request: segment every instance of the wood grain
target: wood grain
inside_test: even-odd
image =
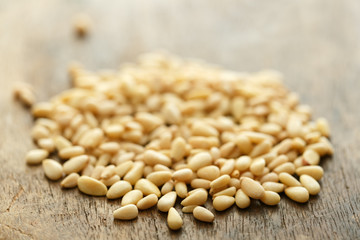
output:
[[[360,152],[359,148],[360,136],[360,82],[358,78],[360,71],[360,2],[356,0],[330,1],[324,0],[268,1],[236,0],[214,1],[203,0],[195,1],[150,1],[142,0],[128,1],[0,0],[0,125],[0,239],[235,239],[360,239]],[[110,213],[120,205],[119,200],[111,201],[101,198],[84,196],[76,190],[62,190],[58,183],[46,180],[41,167],[29,167],[24,164],[24,154],[34,146],[29,136],[32,119],[25,109],[11,98],[11,87],[14,81],[25,81],[34,85],[39,100],[46,100],[55,94],[69,87],[66,69],[70,60],[78,60],[90,69],[116,68],[121,63],[135,60],[137,54],[161,48],[184,57],[200,58],[236,70],[255,71],[267,68],[274,68],[284,73],[286,86],[300,94],[302,101],[313,107],[315,117],[323,116],[329,119],[332,126],[332,142],[335,148],[335,155],[321,162],[325,170],[321,193],[306,204],[297,204],[283,197],[279,206],[271,208],[254,201],[248,210],[240,210],[235,207],[222,213],[216,213],[216,220],[212,225],[194,221],[191,215],[184,215],[184,228],[177,232],[169,230],[166,224],[166,216],[154,209],[140,213],[137,220],[126,222],[114,221]],[[73,17],[80,12],[87,12],[93,20],[93,28],[89,38],[80,41],[74,37],[72,26]]]

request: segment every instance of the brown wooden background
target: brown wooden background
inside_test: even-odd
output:
[[[0,224],[0,239],[227,239],[360,239],[360,233],[360,55],[360,0],[329,1],[325,0],[280,0],[276,1],[232,0],[165,1],[161,0],[110,1],[30,0],[0,0]],[[88,197],[75,190],[61,190],[59,183],[49,182],[44,176],[41,167],[29,167],[24,164],[24,154],[34,146],[29,136],[32,119],[25,109],[11,99],[11,86],[14,81],[25,81],[34,85],[39,99],[46,100],[70,86],[67,76],[67,64],[72,60],[78,60],[90,69],[117,68],[122,62],[133,61],[139,53],[162,48],[184,57],[201,58],[234,70],[255,71],[267,68],[275,68],[284,73],[286,86],[300,94],[302,101],[313,107],[315,117],[323,116],[329,119],[332,126],[332,141],[335,147],[335,157],[324,160],[322,164],[326,172],[321,184],[322,192],[304,205],[294,203],[283,197],[278,207],[268,207],[255,201],[247,211],[234,207],[222,213],[216,213],[216,220],[212,225],[194,221],[192,215],[184,215],[184,225],[181,231],[175,232],[169,230],[166,224],[166,216],[155,209],[141,213],[137,220],[127,222],[113,221],[111,212],[119,206],[119,201],[108,201],[103,198]],[[89,38],[83,41],[75,38],[72,29],[73,17],[80,12],[88,13],[94,21],[93,30]]]

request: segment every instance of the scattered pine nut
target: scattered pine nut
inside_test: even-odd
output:
[[[304,203],[308,201],[309,199],[309,193],[306,188],[297,186],[298,187],[289,187],[285,189],[285,194],[291,199],[295,201],[300,203]]]
[[[30,150],[27,154],[25,158],[27,164],[32,165],[36,165],[41,163],[49,154],[49,152],[45,150],[41,149],[33,149],[35,150]]]
[[[127,204],[129,205],[123,206],[114,211],[113,214],[114,219],[125,220],[130,220],[135,219],[138,215],[138,208],[133,204]]]
[[[158,201],[158,197],[154,194],[151,194],[147,196],[138,201],[136,205],[137,205],[138,209],[143,210],[150,208],[156,205]]]
[[[107,187],[101,182],[93,178],[86,176],[82,176],[78,178],[77,186],[78,185],[80,191],[86,194],[94,196],[102,196],[106,195],[107,191]]]
[[[314,195],[318,194],[320,191],[320,184],[312,177],[308,175],[304,174],[300,176],[300,181],[303,186],[304,187],[308,190],[309,194]]]
[[[62,186],[60,187],[67,188],[73,188],[77,186],[78,182],[78,178],[80,177],[78,173],[72,173],[66,177],[62,180],[60,185]]]
[[[127,193],[132,190],[132,187],[130,183],[126,181],[119,181],[115,183],[114,183],[108,190],[106,195],[108,199],[115,199],[119,198],[123,196]]]
[[[41,162],[44,170],[45,175],[50,179],[55,181],[60,179],[62,177],[63,173],[63,168],[61,164],[51,159],[47,159]]]
[[[171,207],[168,212],[167,222],[170,229],[175,230],[177,230],[181,228],[183,224],[183,221],[180,215],[175,209],[176,208]]]
[[[209,222],[210,223],[214,221],[214,217],[213,213],[209,211],[209,210],[203,207],[199,206],[198,206],[194,208],[193,213],[194,216],[197,220],[205,222]]]

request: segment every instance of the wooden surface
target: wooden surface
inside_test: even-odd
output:
[[[360,2],[356,0],[329,1],[321,0],[270,1],[266,0],[216,1],[201,0],[197,1],[154,1],[140,0],[130,1],[0,0],[0,150],[0,239],[229,239],[360,239],[360,233],[360,78]],[[217,213],[214,224],[206,224],[194,221],[192,215],[184,215],[184,227],[178,232],[170,231],[166,224],[166,216],[154,209],[140,213],[137,220],[127,222],[113,221],[112,211],[119,206],[119,201],[109,201],[104,198],[88,197],[75,190],[62,190],[59,185],[46,179],[41,168],[25,166],[24,154],[34,146],[29,136],[32,119],[26,110],[11,98],[11,86],[14,81],[26,81],[33,85],[40,100],[46,100],[55,94],[69,87],[66,69],[70,60],[78,60],[90,69],[117,68],[121,62],[134,61],[138,53],[162,48],[184,57],[200,58],[236,70],[255,71],[267,68],[274,68],[284,73],[286,86],[300,94],[302,101],[313,107],[315,117],[325,116],[332,124],[332,142],[335,148],[335,156],[322,161],[325,172],[321,193],[306,204],[297,204],[283,197],[278,207],[271,207],[255,202],[247,210],[239,210],[236,206],[222,213]],[[83,41],[75,38],[72,31],[73,17],[80,12],[88,12],[94,23],[90,37]]]

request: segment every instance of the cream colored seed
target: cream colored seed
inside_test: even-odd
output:
[[[106,167],[104,167],[106,168],[102,171],[101,176],[102,179],[106,179],[110,178],[116,174],[115,170],[115,166],[114,165],[110,165]]]
[[[160,198],[157,204],[157,206],[158,210],[164,212],[168,212],[170,208],[174,206],[176,201],[177,195],[177,193],[173,191],[167,193]]]
[[[272,170],[279,166],[280,165],[289,161],[288,157],[285,155],[280,155],[277,157],[268,164],[267,167],[271,170]]]
[[[193,213],[194,208],[198,206],[196,205],[188,205],[190,206],[185,206],[182,208],[182,212],[185,213]]]
[[[184,198],[186,197],[188,192],[186,184],[183,182],[176,182],[175,185],[175,190],[177,194],[180,198]]]
[[[291,174],[294,174],[295,172],[295,165],[293,163],[289,162],[285,163],[284,163],[275,168],[273,171],[278,174],[284,172]]]
[[[132,168],[134,163],[133,162],[129,160],[130,161],[126,161],[122,163],[121,163],[114,169],[115,173],[121,177],[122,177]]]
[[[211,182],[210,187],[214,189],[220,188],[227,185],[230,181],[230,179],[231,179],[229,175],[223,175],[219,177]]]
[[[172,172],[169,167],[165,166],[161,164],[156,164],[153,168],[154,171],[165,171]]]
[[[242,209],[249,207],[251,202],[249,197],[245,194],[243,190],[239,189],[238,189],[235,196],[235,201],[237,206]]]
[[[164,184],[171,179],[172,173],[168,171],[156,171],[158,172],[153,172],[147,175],[146,179],[147,179],[153,183],[157,186],[160,186]]]
[[[72,143],[68,140],[62,136],[56,136],[54,139],[54,143],[57,150],[60,151],[65,148],[71,147],[72,145]]]
[[[228,196],[224,195],[220,195],[222,196],[217,196],[213,201],[213,207],[218,211],[223,211],[231,207],[235,202],[235,198],[233,197]]]
[[[39,102],[32,106],[31,113],[32,111],[33,116],[37,118],[42,117],[44,117],[45,118],[50,116],[53,109],[53,105],[51,103],[45,102]]]
[[[271,206],[276,205],[279,203],[281,198],[280,197],[278,193],[271,191],[265,191],[265,192],[264,196],[260,199],[264,204],[269,205]]]
[[[279,174],[279,178],[280,182],[281,182],[287,186],[292,187],[297,186],[301,186],[301,184],[296,178],[291,175],[287,173],[284,172]]]
[[[231,178],[229,182],[229,186],[232,187],[236,187],[234,188],[239,189],[241,187],[240,182],[241,181],[237,178]]]
[[[245,153],[243,154],[248,154],[252,151],[253,147],[253,146],[250,140],[247,136],[241,135],[240,135],[236,137],[235,141],[237,145],[241,152]]]
[[[152,207],[156,205],[158,201],[158,197],[154,194],[151,194],[147,196],[138,201],[137,204],[136,204],[139,210],[144,210]]]
[[[243,177],[240,181],[241,181],[241,188],[247,196],[248,196],[255,199],[259,199],[263,197],[265,193],[265,191],[263,187],[258,182],[253,180],[253,179],[247,177]]]
[[[124,195],[122,199],[121,204],[123,206],[130,204],[137,204],[138,201],[143,198],[143,193],[139,190],[135,189],[128,192]]]
[[[121,197],[132,190],[132,187],[130,183],[126,181],[119,181],[115,183],[109,188],[109,189],[106,195],[108,199],[116,199]]]
[[[209,137],[214,136],[212,137],[217,137],[219,134],[218,130],[215,128],[205,123],[201,122],[197,122],[193,124],[191,130],[193,136],[198,136]]]
[[[270,140],[264,140],[264,141],[254,147],[250,154],[250,157],[256,157],[266,153],[270,151],[272,146],[272,144]]]
[[[52,138],[43,138],[38,140],[38,146],[43,149],[49,152],[53,152],[55,150],[55,146],[54,142]]]
[[[101,144],[99,147],[99,149],[107,153],[111,153],[111,154],[115,153],[120,149],[120,145],[116,142],[108,142]]]
[[[235,161],[234,159],[230,159],[226,161],[222,166],[220,170],[220,174],[222,175],[226,174],[230,175],[233,171],[235,167]]]
[[[138,215],[138,208],[133,204],[129,204],[125,206],[123,206],[119,208],[113,212],[114,219],[125,220],[130,220],[135,219]]]
[[[75,172],[79,172],[86,167],[86,166],[89,161],[89,156],[87,155],[79,155],[81,156],[77,156],[70,159],[66,162],[64,163],[63,167],[65,174],[69,174]]]
[[[107,191],[107,187],[101,182],[93,178],[85,176],[82,176],[78,178],[77,184],[80,191],[86,194],[94,196],[102,196],[106,195]]]
[[[151,166],[153,166],[157,164],[161,164],[167,166],[171,166],[171,159],[167,156],[166,155],[159,152],[157,152],[153,150],[146,150],[144,154],[144,162],[147,164]]]
[[[307,189],[303,187],[289,187],[285,189],[285,194],[291,199],[295,201],[300,203],[304,203],[308,201],[309,199],[309,193]]]
[[[173,180],[178,181],[186,182],[192,179],[193,173],[193,171],[192,170],[188,168],[186,168],[179,170],[175,171],[172,175]]]
[[[280,193],[284,191],[285,185],[281,183],[275,182],[264,182],[262,185],[265,190],[267,191],[271,191],[275,192]]]
[[[148,113],[142,112],[137,114],[136,113],[135,120],[137,121],[143,126],[146,132],[150,132],[156,128],[163,124],[163,120],[160,118],[154,115]]]
[[[84,148],[80,146],[70,146],[72,147],[67,147],[60,150],[59,153],[60,158],[65,159],[73,158],[74,157],[84,154],[85,152]]]
[[[185,206],[194,205],[201,205],[205,204],[206,201],[208,197],[208,194],[206,190],[202,189],[201,189],[189,195],[181,202],[181,205]]]
[[[251,163],[249,170],[250,168],[251,174],[252,172],[255,176],[259,176],[262,175],[265,167],[265,160],[263,158],[259,158],[255,160]]]
[[[86,148],[94,148],[98,146],[104,137],[104,134],[102,130],[98,128],[94,128],[94,129],[89,130],[83,134],[79,141],[79,145],[80,145]]]
[[[172,191],[173,191],[174,187],[174,184],[172,180],[167,182],[166,182],[161,189],[162,196],[163,195],[164,195]]]
[[[228,142],[224,144],[220,147],[220,156],[226,158],[224,157],[228,157],[231,152],[233,151],[236,146],[234,142]]]
[[[214,218],[214,214],[207,209],[203,207],[199,206],[196,206],[193,211],[193,215],[197,220],[205,222],[209,222],[209,223],[213,222]]]
[[[123,179],[129,182],[133,185],[140,179],[143,174],[144,164],[143,162],[135,162],[132,167],[126,174]]]
[[[328,121],[324,118],[319,118],[318,120],[317,118],[316,125],[317,128],[323,136],[328,137],[329,137],[330,133],[330,129]]]
[[[99,180],[101,179],[101,175],[103,171],[105,168],[104,166],[96,166],[93,171],[91,175],[91,177],[96,179]]]
[[[140,190],[145,196],[147,195],[154,194],[158,197],[162,196],[160,191],[156,185],[150,181],[146,179],[142,178],[143,179],[138,180],[135,185],[134,188]]]
[[[318,181],[322,178],[323,174],[323,170],[322,167],[318,166],[304,166],[296,169],[296,171],[295,171],[298,176],[300,176],[304,174],[308,175],[312,177],[316,180]]]
[[[61,178],[63,173],[63,169],[60,163],[51,159],[46,159],[42,161],[42,165],[44,170],[45,175],[50,179],[55,181],[60,179]]]
[[[171,158],[175,160],[175,161],[179,161],[183,159],[186,153],[186,144],[185,140],[181,137],[178,137],[172,142],[171,147],[171,152],[170,154]]]
[[[105,128],[105,134],[110,138],[120,138],[124,131],[124,127],[121,125],[110,125]]]
[[[278,182],[279,180],[279,178],[277,174],[273,172],[266,174],[265,175],[261,177],[260,182],[260,183],[269,182]]]
[[[100,181],[106,185],[108,187],[112,186],[115,183],[119,181],[120,181],[120,177],[117,175],[113,175],[112,177],[105,179],[101,179]]]
[[[43,149],[33,149],[35,150],[30,150],[26,155],[25,159],[27,163],[27,164],[32,165],[36,165],[41,163],[44,159],[48,157],[49,153],[49,152]]]
[[[236,193],[236,188],[234,187],[230,187],[228,188],[227,188],[221,191],[217,192],[213,195],[213,198],[216,198],[218,196],[224,195],[233,197]]]
[[[320,161],[320,155],[318,153],[311,149],[307,149],[303,154],[303,157],[306,162],[311,165],[318,165]]]
[[[62,180],[60,184],[62,186],[60,187],[67,188],[73,188],[77,186],[78,178],[80,177],[78,173],[72,173],[66,177]]]
[[[198,179],[193,179],[191,182],[191,187],[197,189],[195,188],[200,188],[209,189],[210,187],[210,183],[212,183],[208,180],[204,179],[200,179],[196,178]]]
[[[247,156],[242,156],[238,158],[235,163],[235,169],[239,170],[241,172],[245,171],[250,167],[251,163],[251,158]]]
[[[188,167],[194,171],[196,171],[201,168],[207,166],[209,166],[212,162],[212,156],[207,152],[202,152],[197,154],[190,159],[188,163]]]
[[[208,180],[212,181],[213,180],[214,180],[220,176],[220,171],[218,167],[213,165],[212,166],[208,166],[198,169],[197,174],[198,177]]]
[[[177,230],[181,228],[183,224],[183,221],[180,215],[175,209],[176,208],[171,207],[169,210],[168,214],[167,221],[169,228],[173,230]]]
[[[314,195],[318,194],[320,191],[320,184],[312,177],[308,175],[304,174],[300,176],[300,181],[303,186],[308,190],[309,194]]]

